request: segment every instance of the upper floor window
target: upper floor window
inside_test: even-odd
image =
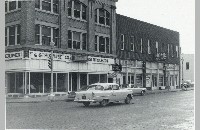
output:
[[[75,49],[86,50],[87,48],[87,43],[86,39],[87,41],[87,37],[86,33],[73,31],[69,30],[68,31],[68,48]]]
[[[59,29],[57,28],[46,26],[40,25],[36,24],[38,25],[35,25],[35,44],[44,45],[48,45],[49,47],[50,43],[50,42],[54,42],[56,44],[53,46],[57,46],[59,42]]]
[[[148,40],[148,54],[151,54],[151,42],[152,41]]]
[[[110,24],[110,13],[104,9],[100,8],[102,9],[96,9],[95,12],[95,21],[96,23],[109,26]]]
[[[20,43],[21,28],[21,26],[19,25],[15,25],[7,27],[5,29],[5,46],[14,45],[19,45]]]
[[[186,62],[186,70],[189,70],[189,62]]]
[[[59,3],[58,2],[60,1],[56,0],[35,0],[35,8],[36,8],[47,11],[54,13],[58,13],[58,7]]]
[[[179,50],[177,45],[176,47],[176,55],[178,58],[179,54]]]
[[[141,37],[140,48],[140,52],[143,53],[143,39]]]
[[[131,51],[135,51],[135,45],[134,40],[134,36],[131,36]]]
[[[81,19],[86,20],[86,7],[83,3],[76,1],[70,1],[68,4],[68,16],[72,16],[70,17]]]
[[[95,35],[95,51],[97,52],[110,53],[111,52],[110,49],[110,41],[109,37],[107,37]]]
[[[158,54],[158,42],[156,40],[156,54]]]
[[[8,12],[22,8],[21,7],[21,1],[15,1],[17,0],[13,1],[15,0],[10,1],[6,0],[5,3],[5,12]]]
[[[171,45],[171,54],[173,58],[174,56],[174,49],[172,43]]]
[[[168,43],[168,51],[167,49],[168,53],[168,57],[169,55],[169,50],[170,48]]]
[[[121,34],[121,50],[124,50],[124,36],[125,35]]]

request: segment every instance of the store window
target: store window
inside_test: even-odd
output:
[[[5,29],[5,43],[6,41],[5,45],[7,46],[12,45],[16,45],[20,44],[21,29],[21,26],[19,25],[14,25],[12,26],[7,26]]]
[[[46,26],[40,25],[36,24],[38,25],[35,25],[35,44],[44,45],[45,45],[49,46],[52,39],[52,41],[56,44],[53,46],[57,46],[59,43],[59,29],[57,28]]]
[[[95,35],[95,51],[100,52],[106,53],[110,53],[110,41],[109,37],[107,37],[103,36]]]
[[[74,49],[85,50],[87,49],[87,37],[86,33],[73,31],[69,30],[68,31],[68,48]]]
[[[87,6],[82,3],[78,1],[70,1],[68,4],[68,16],[70,16],[70,17],[79,19],[86,20],[86,10]]]
[[[159,86],[164,86],[164,77],[163,76],[159,76]]]
[[[136,83],[137,87],[142,87],[142,81],[143,77],[142,79],[142,74],[140,75],[136,75]]]
[[[102,9],[96,9],[95,12],[95,22],[102,25],[110,26],[110,13],[104,9],[100,8]]]
[[[59,1],[57,0],[35,0],[35,8],[46,11],[54,13],[58,13],[58,11]]]
[[[5,12],[8,12],[17,10],[21,8],[21,1],[16,1],[14,0],[10,1],[6,0],[5,3]]]

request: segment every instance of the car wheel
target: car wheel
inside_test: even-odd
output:
[[[85,102],[83,103],[87,108],[89,106],[90,102]]]
[[[108,101],[104,99],[104,100],[100,102],[100,105],[103,107],[107,105],[108,103]]]
[[[141,96],[144,96],[145,95],[145,91],[141,91]]]
[[[125,100],[126,105],[127,104],[130,104],[131,99],[128,95]]]

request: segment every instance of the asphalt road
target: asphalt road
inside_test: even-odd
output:
[[[99,104],[93,104],[89,107],[86,107],[82,104],[72,102],[58,101],[54,102],[28,103],[6,103],[6,128],[9,129],[57,129],[80,130],[194,130],[194,91],[192,90],[190,91],[183,91],[173,92],[158,94],[154,94],[142,96],[135,96],[134,100],[132,100],[132,103],[127,105],[123,103],[111,104],[105,107],[100,107]]]

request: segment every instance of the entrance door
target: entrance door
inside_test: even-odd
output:
[[[70,77],[69,83],[70,81],[70,89],[68,90],[73,91],[77,91],[78,84],[77,81],[77,73],[70,73],[69,76],[70,74],[69,79]]]
[[[80,89],[86,89],[87,85],[87,74],[80,74]]]

